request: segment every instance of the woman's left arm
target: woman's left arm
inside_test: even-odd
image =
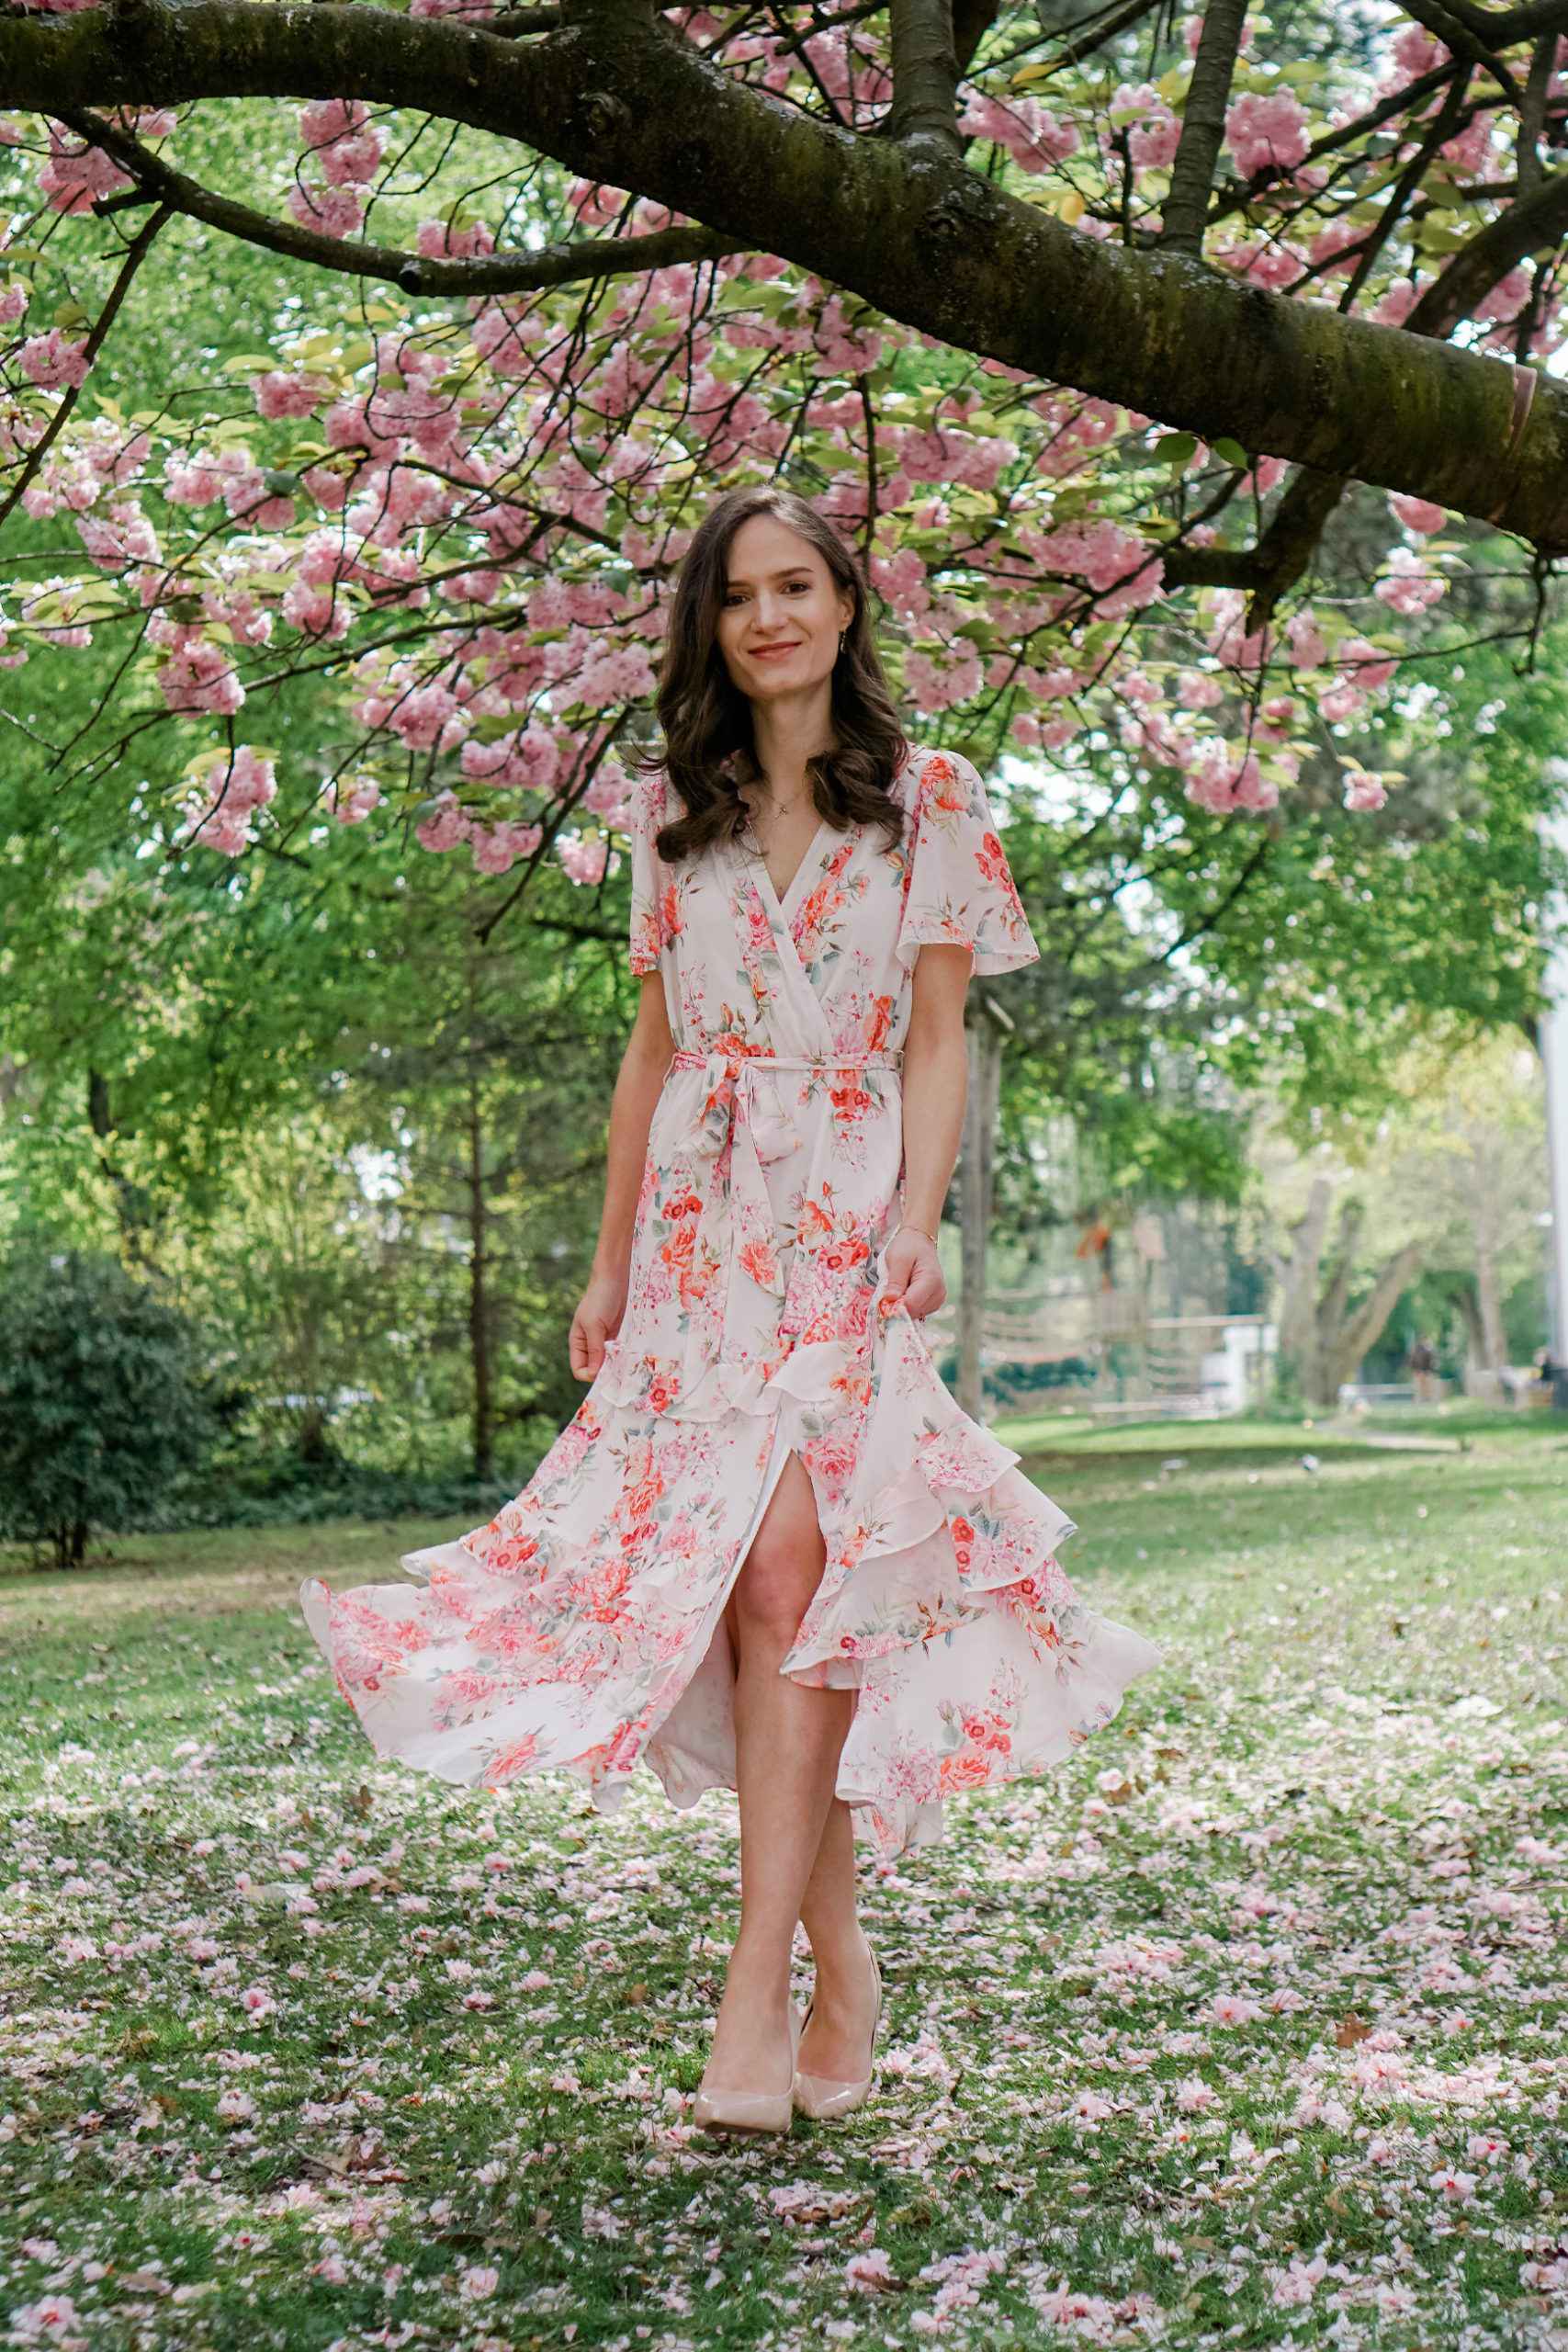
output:
[[[925,944],[919,953],[911,980],[911,1014],[903,1059],[904,1226],[889,1244],[885,1257],[889,1299],[901,1300],[912,1317],[922,1318],[942,1305],[947,1293],[934,1238],[961,1142],[965,1108],[968,1069],[964,1012],[972,961],[971,950],[953,945]]]

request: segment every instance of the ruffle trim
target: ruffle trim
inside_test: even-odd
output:
[[[1025,1626],[1042,1657],[1059,1648],[1059,1621],[1079,1604],[1055,1559],[1056,1549],[1077,1528],[1072,1521],[1017,1471],[1020,1456],[953,1407],[950,1421],[916,1441],[915,1459],[881,1488],[840,1550],[840,1573],[819,1591],[783,1670],[813,1687],[852,1687],[875,1661],[942,1637],[987,1610],[1001,1610]]]
[[[717,1358],[690,1380],[681,1360],[626,1355],[621,1342],[611,1342],[590,1395],[593,1403],[628,1413],[651,1414],[673,1421],[713,1422],[737,1412],[753,1418],[766,1415],[782,1400],[830,1407],[852,1368],[870,1357],[869,1341],[801,1341],[782,1358]]]

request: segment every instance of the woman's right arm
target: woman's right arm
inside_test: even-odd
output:
[[[627,1297],[632,1240],[651,1123],[674,1050],[660,972],[644,974],[637,1018],[615,1090],[609,1130],[606,1186],[599,1237],[591,1279],[572,1322],[570,1343],[571,1370],[580,1380],[593,1379],[602,1366],[606,1343],[618,1331]]]

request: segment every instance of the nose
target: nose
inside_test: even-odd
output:
[[[759,597],[756,610],[757,627],[768,635],[777,635],[786,625],[790,617],[784,611],[784,601],[765,589]]]

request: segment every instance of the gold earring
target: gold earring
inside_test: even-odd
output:
[[[839,655],[841,659],[844,649],[847,631],[840,630],[839,637]]]

